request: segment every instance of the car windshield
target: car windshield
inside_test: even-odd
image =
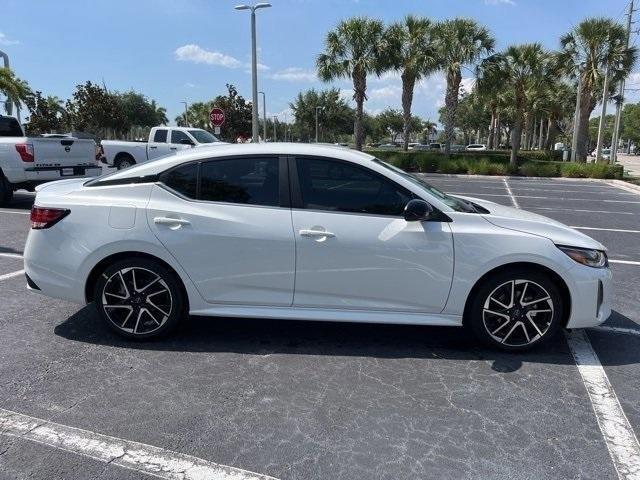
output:
[[[219,142],[219,139],[212,134],[204,130],[198,129],[192,129],[187,131],[195,138],[198,143],[203,144]]]
[[[456,197],[450,196],[421,179],[406,172],[390,164],[376,158],[373,161],[377,164],[394,172],[400,175],[429,194],[435,197],[454,210],[459,212],[476,213],[478,212],[476,208],[471,203]]]

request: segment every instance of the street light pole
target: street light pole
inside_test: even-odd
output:
[[[266,101],[266,97],[265,92],[260,91],[259,94],[262,94],[263,98],[263,141],[267,142],[266,141],[267,137],[267,122]]]
[[[325,107],[320,106],[316,106],[315,109],[315,113],[316,113],[315,117],[316,122],[315,123],[315,143],[318,143],[319,139],[319,129],[318,114],[319,110],[321,110]]]
[[[245,5],[239,5],[234,8],[237,10],[251,10],[251,33],[252,55],[252,141],[255,143],[259,142],[259,126],[258,103],[257,70],[257,58],[256,35],[256,17],[255,13],[257,9],[271,7],[271,3],[259,3],[253,6]]]
[[[571,152],[571,161],[577,161],[577,156],[578,134],[580,126],[581,95],[582,83],[582,72],[579,68],[578,74],[577,97],[576,101],[576,105],[574,117],[574,124],[572,141]]]
[[[185,121],[185,126],[190,127],[188,116],[188,102],[184,101],[180,102],[183,103],[185,106],[185,111],[184,115]]]
[[[601,114],[599,123],[598,134],[597,146],[596,151],[596,157],[595,162],[598,163],[601,161],[604,138],[604,129],[607,105],[608,101],[609,86],[610,74],[610,63],[607,63],[605,74],[603,90]]]

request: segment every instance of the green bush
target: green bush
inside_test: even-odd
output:
[[[527,162],[520,166],[519,170],[521,174],[525,176],[540,177],[554,177],[559,176],[558,168],[557,164],[553,163],[539,162]]]
[[[601,179],[614,178],[622,178],[622,167],[618,165],[614,165],[604,164],[567,162],[569,163],[562,163],[560,167],[562,177],[581,178],[597,178]]]

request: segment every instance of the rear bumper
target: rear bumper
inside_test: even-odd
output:
[[[102,174],[102,166],[97,165],[83,166],[55,167],[30,167],[19,169],[6,169],[5,175],[11,184],[28,184],[26,183],[36,184],[63,179],[72,178],[96,177]]]
[[[607,320],[611,314],[612,292],[612,274],[610,268],[593,268],[580,265],[576,265],[566,273],[571,279],[569,286],[571,297],[571,313],[566,328],[583,328],[596,326]]]

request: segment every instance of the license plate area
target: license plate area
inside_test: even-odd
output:
[[[65,167],[60,169],[60,172],[61,176],[83,176],[85,173],[85,169],[82,167]]]

